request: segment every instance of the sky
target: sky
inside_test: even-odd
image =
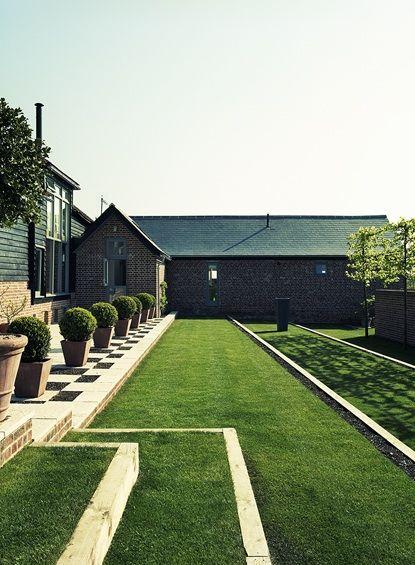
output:
[[[110,0],[0,0],[0,93],[14,108],[20,106],[34,128],[34,102],[44,102],[43,133],[54,163],[81,184],[82,190],[75,195],[75,203],[94,218],[99,215],[101,195],[131,215],[222,214],[387,214],[392,219],[415,216],[415,2],[411,0]]]

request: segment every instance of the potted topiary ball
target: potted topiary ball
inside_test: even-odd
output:
[[[51,336],[49,327],[46,323],[36,318],[27,316],[18,318],[11,322],[8,330],[12,333],[16,333],[24,335],[28,338],[28,342],[23,352],[15,383],[15,395],[19,397],[30,398],[36,398],[42,395],[45,391],[47,382],[52,365],[52,359],[48,357],[50,346]]]
[[[6,418],[12,395],[16,377],[22,353],[28,341],[26,336],[22,335],[0,334],[0,422]]]
[[[114,331],[114,327],[118,319],[118,314],[116,308],[108,302],[99,302],[92,305],[90,309],[91,314],[94,316],[97,322],[97,327],[93,335],[94,345],[97,348],[108,348],[110,344]]]
[[[66,311],[59,323],[60,331],[64,339],[61,343],[66,365],[69,366],[82,366],[86,363],[92,342],[91,337],[97,326],[96,318],[87,310],[79,307],[74,307]]]
[[[135,301],[136,307],[137,309],[135,314],[133,315],[130,328],[132,329],[136,329],[139,327],[141,320],[142,304],[138,297],[134,296],[130,297]]]
[[[127,296],[119,296],[114,299],[112,304],[116,309],[118,313],[118,320],[115,327],[115,334],[118,336],[123,337],[127,336],[130,329],[131,323],[131,319],[136,312],[137,308],[135,301],[131,297]]]
[[[150,311],[153,305],[153,296],[150,294],[143,292],[137,295],[138,298],[142,304],[142,322],[146,322],[150,317]]]

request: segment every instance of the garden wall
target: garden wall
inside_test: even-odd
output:
[[[404,306],[404,296],[402,290],[381,289],[376,291],[376,297],[375,306],[376,312],[375,316],[376,330],[376,335],[394,341],[403,342],[404,328],[403,320]],[[408,291],[408,343],[415,347],[415,290]]]

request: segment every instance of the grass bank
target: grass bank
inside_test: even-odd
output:
[[[90,448],[32,448],[28,447],[0,469],[0,564],[11,565],[55,564],[70,538],[80,518],[116,451]]]
[[[264,323],[246,324],[254,332],[291,358],[331,388],[411,447],[415,449],[415,371],[387,360],[382,359],[316,335],[291,325],[288,332],[275,332],[275,324]]]
[[[368,441],[298,382],[246,336],[225,320],[177,320],[110,404],[93,422],[93,427],[236,427],[249,470],[271,552],[275,562],[327,564],[338,563],[407,563],[415,561],[415,545],[413,541],[413,524],[415,520],[415,486],[412,480],[378,452]],[[143,521],[142,528],[132,528],[123,543],[135,545],[150,535]],[[160,526],[157,530],[161,534],[151,547],[163,557],[164,537],[170,534]],[[176,487],[167,503],[174,506],[180,502]],[[130,512],[141,512],[141,498],[139,498]],[[177,521],[184,521],[189,513],[178,510]],[[192,563],[203,563],[203,555],[198,555]],[[228,560],[228,564],[240,562],[237,556]],[[207,469],[204,477],[209,481],[211,472]],[[160,473],[168,462],[161,461]],[[146,455],[144,450],[141,461],[145,465]],[[148,451],[148,459],[156,455]]]

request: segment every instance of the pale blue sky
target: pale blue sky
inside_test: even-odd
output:
[[[76,195],[76,203],[93,217],[98,214],[100,194],[131,214],[270,214],[387,213],[392,217],[415,215],[415,2],[411,0],[150,0],[146,1],[62,0],[0,0],[0,93],[14,106],[20,106],[34,124],[34,101],[44,102],[44,138],[52,148],[51,159],[82,184],[83,191]]]

